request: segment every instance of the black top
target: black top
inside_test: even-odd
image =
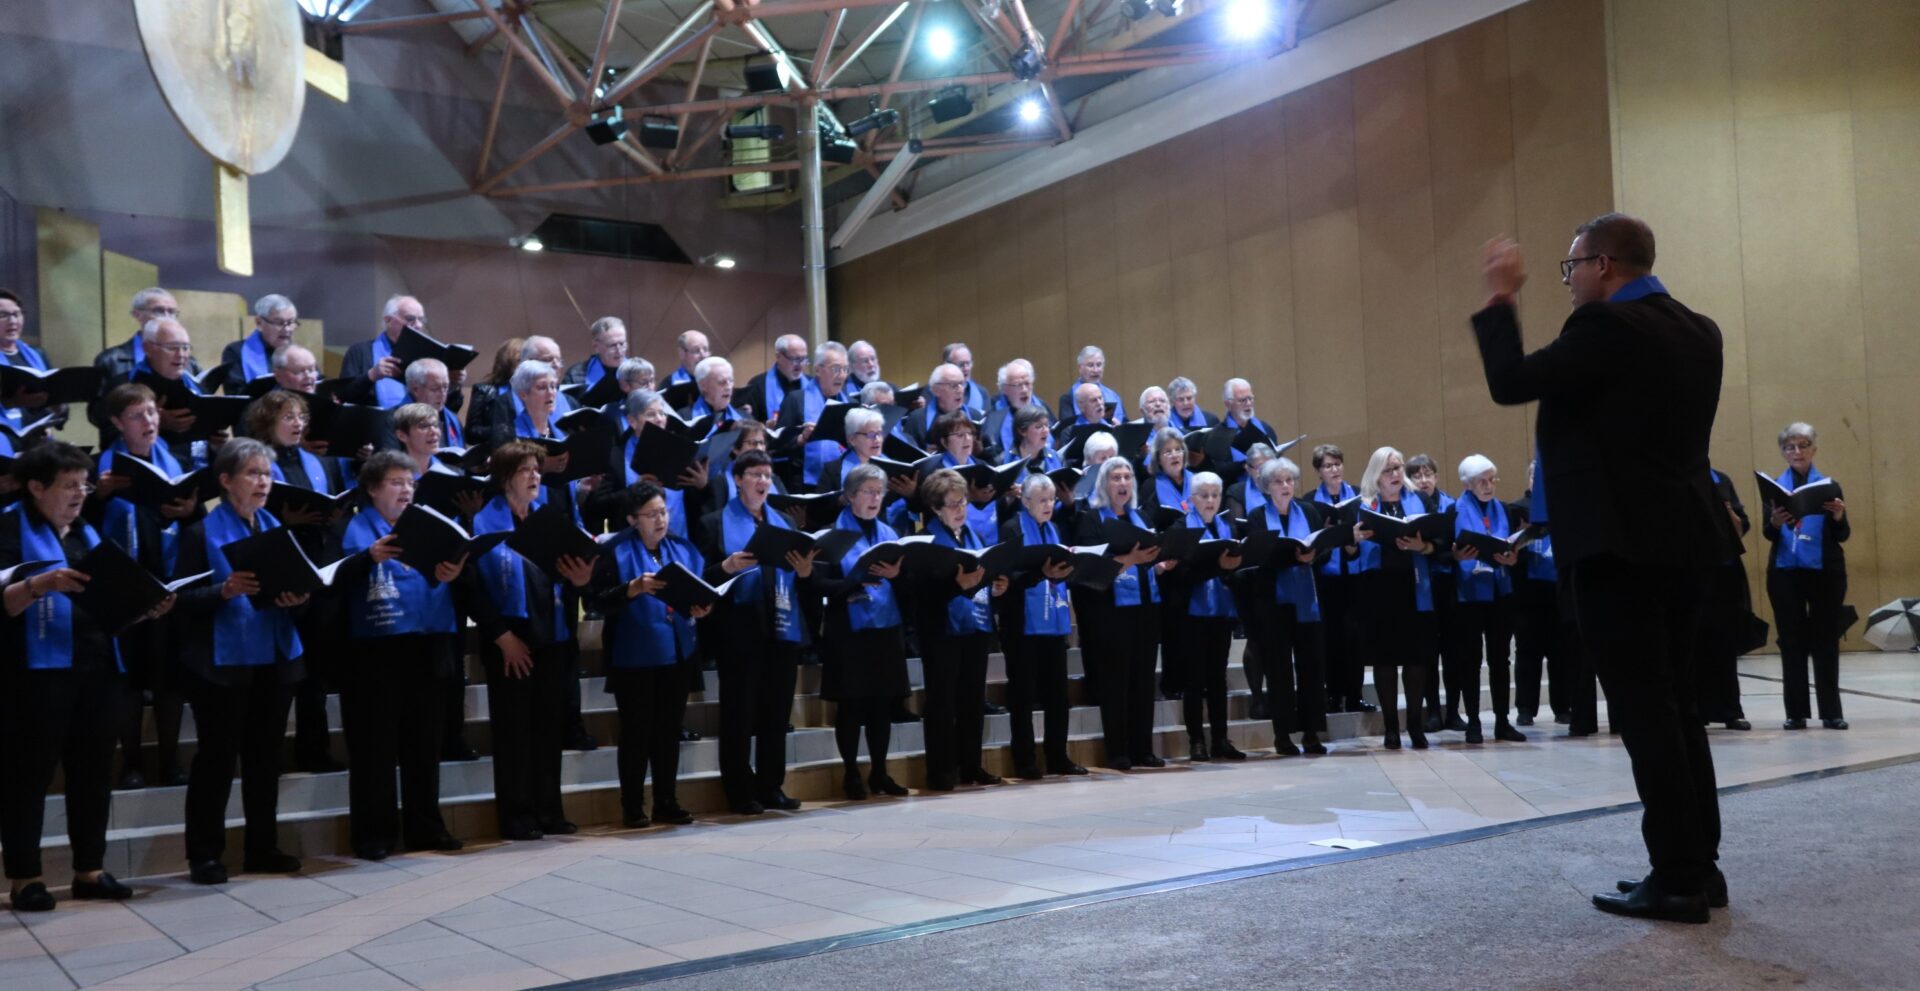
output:
[[[306,671],[303,661],[279,659],[272,665],[248,666],[240,665],[216,666],[213,659],[214,615],[225,601],[220,592],[221,583],[208,580],[181,590],[168,619],[174,623],[177,658],[181,664],[201,678],[220,685],[235,686],[251,683],[256,672],[269,672],[282,683],[291,684],[304,679]],[[175,578],[210,571],[202,518],[183,527],[176,548]],[[306,609],[302,606],[289,611],[297,617]]]
[[[1653,567],[1707,567],[1723,561],[1732,529],[1709,478],[1708,445],[1720,394],[1723,361],[1721,332],[1714,322],[1660,292],[1629,301],[1587,303],[1569,315],[1557,339],[1531,354],[1524,353],[1515,309],[1505,304],[1490,305],[1472,317],[1491,397],[1502,406],[1538,401],[1537,428],[1539,463],[1558,558],[1565,566],[1606,553]]]
[[[87,413],[88,419],[100,432],[100,449],[104,450],[118,438],[118,432],[112,425],[104,404],[105,395],[113,388],[131,381],[134,364],[131,337],[127,341],[105,349],[94,358],[93,366],[105,370],[98,395],[88,404]],[[188,374],[196,377],[203,371],[195,358],[189,358]]]
[[[349,402],[373,402],[372,383],[366,376],[374,364],[372,355],[373,337],[352,344],[343,357],[338,378],[348,380],[358,379],[367,385],[352,384],[348,387],[352,395],[361,398],[350,398],[349,393],[343,392],[341,397]],[[446,403],[447,407],[457,413],[461,410],[463,402],[461,390],[451,387]]]
[[[113,641],[86,612],[78,602],[74,600],[71,613],[71,626],[73,637],[73,671],[88,672],[114,669]],[[0,641],[8,646],[0,666],[7,670],[26,670],[26,631],[37,606],[30,605],[18,616],[7,616],[0,610]],[[0,568],[10,567],[23,562],[20,528],[12,525],[0,525]],[[61,544],[68,562],[77,562],[90,551],[79,522],[75,522],[61,538]],[[33,523],[44,526],[47,522],[30,503],[23,503],[22,510]]]
[[[1829,515],[1825,518],[1822,543],[1822,570],[1831,573],[1844,573],[1845,565],[1843,543],[1851,537],[1850,515],[1837,521]],[[1770,514],[1762,518],[1763,537],[1777,549],[1783,531],[1773,523]],[[1841,500],[1845,498],[1838,481],[1830,479],[1834,486],[1832,498]],[[1806,483],[1806,477],[1795,471],[1792,479],[1794,489]],[[1769,571],[1776,569],[1776,555],[1770,550],[1767,559],[1767,567]]]

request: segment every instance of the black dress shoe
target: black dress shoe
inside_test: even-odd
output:
[[[675,805],[661,806],[656,805],[652,818],[656,824],[683,825],[692,823],[694,819],[692,813],[676,804]]]
[[[926,790],[937,792],[951,792],[958,786],[958,777],[948,774],[929,775],[924,786]]]
[[[1214,743],[1212,747],[1213,754],[1217,759],[1232,761],[1243,761],[1247,759],[1247,755],[1234,746],[1230,740],[1221,740]]]
[[[801,802],[786,795],[783,790],[776,790],[760,797],[759,801],[765,808],[786,811],[798,811],[802,806]]]
[[[1570,724],[1570,716],[1560,713],[1555,713],[1553,717],[1553,723],[1560,725],[1566,725]]]
[[[161,786],[170,787],[183,787],[187,785],[189,780],[187,773],[179,767],[163,769],[155,779]]]
[[[136,768],[128,768],[122,772],[115,784],[115,790],[137,790],[145,788],[147,783],[144,774]]]
[[[278,850],[270,850],[262,852],[247,854],[243,861],[243,873],[294,874],[300,871],[301,863],[298,858]]]
[[[961,778],[962,783],[984,786],[990,786],[1004,784],[1004,779],[981,768],[977,768],[962,773]]]
[[[11,896],[11,908],[17,912],[43,912],[52,911],[55,907],[55,900],[43,882],[35,881],[27,885]]]
[[[758,801],[747,800],[747,801],[731,803],[730,810],[736,815],[757,816],[765,813],[765,809]]]
[[[1824,728],[1835,730],[1846,730],[1850,726],[1844,718],[1831,718],[1829,719],[1822,719],[1822,724]]]
[[[1390,736],[1383,737],[1383,747],[1388,750],[1399,751],[1402,747],[1402,743],[1398,734]]]
[[[1299,756],[1302,752],[1301,748],[1295,745],[1290,738],[1282,736],[1275,739],[1274,750],[1277,757]]]
[[[1481,726],[1477,720],[1465,726],[1465,742],[1472,744],[1479,744],[1484,742],[1483,732]]]
[[[363,846],[355,847],[354,853],[357,858],[374,862],[384,861],[390,854],[389,849],[383,845],[368,844]]]
[[[95,880],[90,881],[74,878],[71,887],[71,896],[78,900],[97,900],[122,901],[133,898],[134,890],[120,882],[109,873],[102,871]]]
[[[1457,713],[1450,713],[1444,721],[1443,726],[1444,730],[1457,732],[1463,731],[1469,728],[1469,724]]]
[[[1592,896],[1592,902],[1599,909],[1614,914],[1631,917],[1700,924],[1710,922],[1708,899],[1702,895],[1672,895],[1655,892],[1642,884],[1629,893],[1601,892]]]
[[[1137,755],[1129,758],[1135,767],[1162,768],[1166,766],[1166,760],[1152,753]]]
[[[1494,735],[1496,740],[1511,742],[1527,742],[1527,737],[1505,722],[1496,723]]]
[[[869,792],[857,771],[848,771],[843,778],[843,789],[846,799],[855,801],[866,800],[869,796]]]
[[[578,826],[570,821],[562,819],[558,820],[540,820],[538,829],[544,834],[549,836],[556,835],[571,835],[578,832]]]
[[[1807,726],[1807,720],[1803,718],[1789,718],[1783,722],[1783,729],[1788,730],[1804,730]]]
[[[456,852],[464,849],[464,842],[448,833],[443,833],[438,836],[416,841],[410,841],[406,844],[408,848],[415,850],[442,852]]]
[[[1741,718],[1736,718],[1725,722],[1726,728],[1730,730],[1749,731],[1753,728],[1751,724],[1747,719]]]
[[[993,702],[991,700],[983,701],[983,714],[989,716],[1007,714],[1008,711],[1006,707]]]
[[[1037,766],[1029,765],[1015,769],[1015,776],[1023,780],[1042,780],[1045,776]]]
[[[1329,752],[1325,744],[1312,735],[1304,735],[1300,748],[1308,755],[1325,755]]]
[[[202,885],[210,885],[223,884],[228,881],[228,872],[222,863],[216,860],[191,862],[189,876],[192,883]]]
[[[469,762],[478,760],[481,756],[472,748],[463,743],[456,746],[443,747],[440,760],[444,762]]]
[[[623,828],[636,829],[649,828],[652,824],[652,820],[644,813],[623,816]]]
[[[920,721],[921,717],[906,706],[905,701],[900,701],[896,706],[893,713],[889,718],[890,723],[907,723]]]
[[[1128,759],[1123,757],[1109,759],[1107,763],[1107,767],[1112,770],[1122,772],[1130,772],[1133,768],[1133,763]]]
[[[910,794],[909,790],[887,775],[882,774],[870,774],[868,782],[869,788],[875,793],[898,797],[902,797]],[[792,803],[792,808],[796,809],[800,807],[800,803],[789,799]]]
[[[543,831],[533,826],[523,826],[502,830],[501,834],[502,838],[511,841],[537,841],[545,838]]]
[[[1707,882],[1705,895],[1710,908],[1726,908],[1729,902],[1727,882],[1724,875],[1716,869]],[[1631,893],[1641,885],[1643,881],[1621,880],[1615,883],[1617,891],[1624,893]]]
[[[1049,767],[1058,768],[1055,773],[1065,776],[1085,776],[1090,774],[1089,769],[1069,761],[1061,764],[1050,763]]]
[[[1535,717],[1531,715],[1521,715],[1514,721],[1521,726],[1531,726],[1535,724]]]
[[[1352,713],[1367,713],[1379,711],[1379,706],[1373,703],[1362,700],[1356,700],[1349,704],[1346,711]]]
[[[1431,733],[1443,731],[1444,721],[1437,711],[1430,710],[1424,714],[1422,730]]]
[[[1429,742],[1423,731],[1410,728],[1408,732],[1411,748],[1417,750],[1424,750],[1429,749]]]
[[[1209,749],[1205,743],[1197,741],[1190,741],[1189,750],[1189,762],[1210,762],[1212,758]]]
[[[583,732],[578,732],[569,735],[563,749],[585,752],[596,751],[599,747],[598,740],[589,733]]]

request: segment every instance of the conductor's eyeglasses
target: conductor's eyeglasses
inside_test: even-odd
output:
[[[1572,271],[1581,263],[1608,257],[1609,256],[1602,254],[1591,255],[1565,259],[1559,263],[1563,285],[1569,281]]]

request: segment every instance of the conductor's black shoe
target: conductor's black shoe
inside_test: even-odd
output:
[[[36,881],[27,885],[11,896],[11,908],[17,912],[43,912],[52,911],[55,907],[55,900],[43,882]]]
[[[1277,736],[1274,745],[1274,749],[1276,757],[1297,756],[1303,752],[1300,747],[1295,745],[1289,737],[1283,736]]]
[[[301,863],[298,858],[278,850],[270,850],[261,852],[247,854],[243,861],[243,873],[294,874],[301,870]]]
[[[692,823],[694,819],[693,814],[676,804],[665,806],[655,806],[652,818],[654,822],[659,824],[684,825]]]
[[[418,841],[409,841],[407,845],[409,849],[441,852],[456,852],[464,849],[464,842],[448,833],[443,833],[437,836]]]
[[[1156,755],[1149,753],[1130,758],[1131,762],[1135,767],[1162,768],[1166,766],[1166,760]]]
[[[1040,780],[1044,778],[1042,771],[1037,766],[1029,765],[1015,769],[1015,776],[1023,780]]]
[[[1189,746],[1189,762],[1210,762],[1212,757],[1208,747],[1204,742],[1197,740],[1191,740]]]
[[[785,811],[798,811],[802,806],[801,802],[786,795],[783,790],[776,789],[772,792],[761,796],[759,800],[762,805],[768,809],[775,809]]]
[[[1783,724],[1783,729],[1788,730],[1804,730],[1807,726],[1807,720],[1803,718],[1788,718]]]
[[[759,802],[750,800],[732,803],[729,808],[734,814],[749,816],[756,816],[764,813],[765,809]]]
[[[384,861],[390,854],[389,849],[382,845],[368,844],[354,848],[356,858],[375,862]]]
[[[1512,742],[1527,742],[1527,737],[1505,722],[1500,722],[1496,724],[1494,735],[1497,740]]]
[[[1599,893],[1592,896],[1592,902],[1598,908],[1609,913],[1631,917],[1700,924],[1710,922],[1708,899],[1702,895],[1672,895],[1655,892],[1643,885],[1628,893]]]
[[[1747,719],[1741,718],[1731,719],[1725,722],[1726,729],[1744,731],[1749,731],[1753,728],[1751,724]]]
[[[1724,874],[1716,869],[1706,886],[1705,895],[1710,908],[1725,908],[1728,904],[1728,888]],[[1622,893],[1630,893],[1639,887],[1643,882],[1630,880],[1621,880],[1616,883],[1616,889]]]
[[[1213,755],[1218,759],[1232,761],[1242,761],[1246,759],[1246,754],[1233,745],[1228,739],[1214,742],[1212,749]]]
[[[145,788],[147,783],[144,774],[136,768],[128,768],[122,772],[115,785],[115,790],[137,790]]]
[[[1836,730],[1847,730],[1849,725],[1845,719],[1841,718],[1831,718],[1829,719],[1822,719],[1822,724],[1824,728]]]
[[[1465,742],[1473,744],[1478,744],[1484,741],[1482,728],[1478,720],[1465,725]]]
[[[228,872],[222,863],[217,860],[191,862],[189,876],[192,883],[203,885],[225,884],[228,880]]]
[[[1112,770],[1122,772],[1127,772],[1133,770],[1133,763],[1127,758],[1121,757],[1108,759],[1107,767]]]
[[[102,871],[94,881],[88,881],[75,878],[71,886],[72,897],[79,900],[98,900],[121,901],[133,898],[134,890],[120,882],[109,873]]]
[[[1324,755],[1328,753],[1328,749],[1324,743],[1318,740],[1317,736],[1303,736],[1300,747],[1307,755]]]

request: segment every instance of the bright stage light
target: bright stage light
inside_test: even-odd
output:
[[[951,57],[957,49],[957,40],[949,29],[937,25],[928,32],[926,43],[927,53],[936,60],[945,60]]]
[[[1229,35],[1239,40],[1252,40],[1264,34],[1271,26],[1271,10],[1268,0],[1231,0],[1223,15],[1225,27]]]
[[[1045,112],[1040,99],[1033,97],[1027,97],[1020,101],[1017,109],[1020,120],[1025,123],[1034,123],[1041,120]]]

